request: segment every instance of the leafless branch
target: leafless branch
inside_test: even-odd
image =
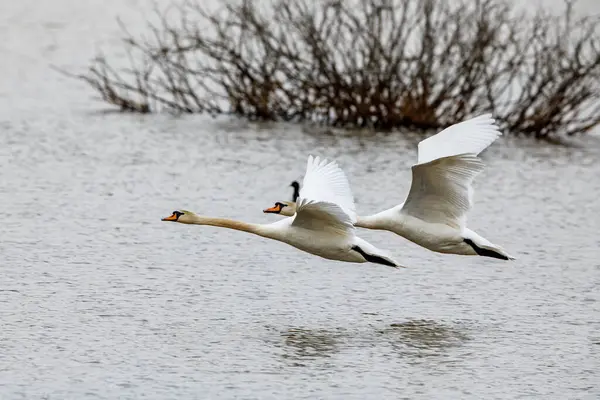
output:
[[[600,17],[574,18],[573,1],[567,1],[564,13],[557,16],[540,9],[535,14],[517,13],[506,0],[459,0],[452,2],[437,0],[333,0],[318,2],[307,0],[271,0],[267,9],[250,0],[230,0],[213,12],[207,11],[200,1],[189,0],[173,7],[179,16],[176,21],[157,10],[160,23],[149,26],[149,37],[133,37],[121,23],[131,67],[124,69],[113,68],[103,56],[95,58],[87,72],[75,76],[86,82],[108,102],[125,111],[146,113],[163,108],[179,113],[231,113],[254,120],[314,121],[340,127],[370,127],[381,130],[404,128],[429,130],[441,128],[482,112],[492,112],[509,132],[538,137],[587,132],[600,122]]]

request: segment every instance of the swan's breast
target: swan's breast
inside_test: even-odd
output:
[[[434,251],[440,251],[449,250],[454,247],[458,243],[462,243],[462,237],[460,231],[445,224],[428,222],[411,216],[405,216],[400,224],[390,224],[390,230],[403,237],[419,245]]]
[[[298,228],[293,228],[287,233],[285,242],[301,250],[329,259],[340,260],[354,262],[362,262],[361,258],[350,251],[352,245],[351,236],[324,231],[317,231]]]

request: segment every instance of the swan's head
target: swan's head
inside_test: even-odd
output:
[[[298,182],[297,181],[293,181],[290,185],[293,189],[292,201],[295,202],[296,202],[298,197],[299,197],[300,186]]]
[[[296,211],[296,203],[285,201],[280,202],[276,202],[274,206],[263,210],[264,213],[268,213],[279,214],[285,216],[293,216]]]
[[[192,222],[195,215],[193,212],[184,210],[177,210],[172,212],[172,215],[168,217],[162,218],[162,221],[166,221],[177,222],[187,224],[193,223]]]

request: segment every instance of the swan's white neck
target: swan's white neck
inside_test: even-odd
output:
[[[381,213],[372,215],[366,216],[358,216],[355,226],[358,227],[376,230],[389,230],[389,220],[386,216]]]
[[[403,225],[404,221],[404,215],[397,211],[397,207],[395,207],[372,215],[366,216],[358,216],[355,226],[369,229],[380,230],[390,230],[391,224],[396,225]]]
[[[185,223],[192,224],[213,226],[226,228],[251,233],[260,236],[277,240],[281,240],[278,229],[272,224],[257,224],[249,223],[223,218],[216,218],[197,215],[190,215]]]
[[[377,215],[372,215],[370,216],[357,216],[357,221],[355,224],[356,227],[358,227],[370,229],[382,229],[381,222],[377,217]]]

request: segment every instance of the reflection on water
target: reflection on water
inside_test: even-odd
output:
[[[437,322],[432,320],[417,319],[398,323],[393,323],[383,328],[374,324],[368,329],[353,330],[341,327],[329,329],[290,328],[280,333],[281,340],[279,345],[283,350],[282,358],[287,361],[291,361],[293,366],[314,366],[313,360],[320,363],[320,359],[330,358],[341,352],[350,351],[359,351],[366,348],[377,348],[386,353],[406,358],[408,363],[412,357],[418,361],[421,357],[441,356],[446,355],[447,351],[460,346],[470,338],[464,325],[456,323]]]
[[[339,352],[344,343],[344,337],[346,333],[344,329],[331,330],[321,329],[291,328],[281,333],[284,352],[281,356],[285,359],[296,363],[297,366],[304,366],[303,362],[323,358],[328,358]]]
[[[427,350],[441,350],[452,347],[459,346],[469,338],[465,330],[461,330],[458,325],[450,325],[429,320],[412,320],[404,322],[391,324],[389,327],[379,332],[396,348],[405,347]]]
[[[394,323],[379,332],[382,340],[387,341],[390,349],[389,356],[395,356],[410,364],[424,364],[433,369],[437,362],[456,365],[464,363],[467,353],[457,353],[453,351],[464,344],[469,338],[466,328],[458,324],[441,323],[431,320],[420,319],[422,320],[411,320],[404,322]]]

